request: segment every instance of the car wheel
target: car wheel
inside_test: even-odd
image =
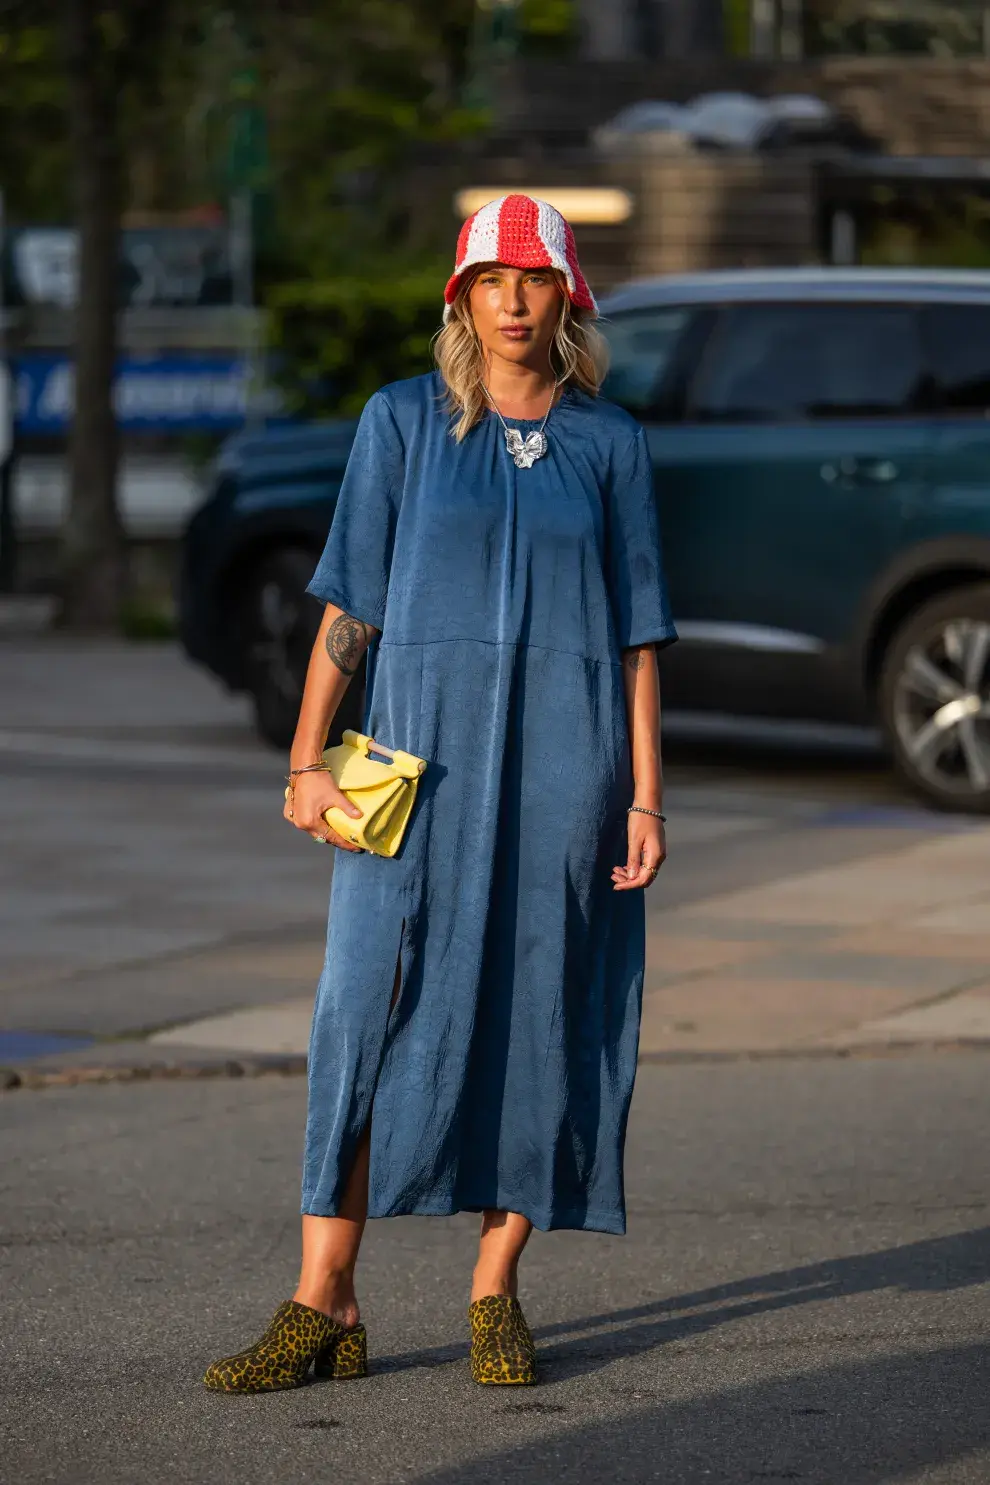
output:
[[[943,810],[990,814],[990,586],[962,588],[928,602],[909,617],[896,634],[883,660],[879,693],[881,717],[899,772],[909,785]]]
[[[259,735],[282,751],[292,745],[309,659],[322,616],[322,605],[304,591],[314,569],[314,559],[301,550],[284,549],[269,556],[255,570],[245,595],[245,671]],[[334,719],[329,741],[335,743],[345,727],[361,728],[363,708],[364,673],[363,666],[351,682]]]

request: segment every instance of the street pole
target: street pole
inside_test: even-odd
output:
[[[772,59],[776,52],[777,27],[776,0],[752,0],[750,27],[750,51],[752,57],[762,59]]]
[[[780,34],[779,41],[781,57],[790,60],[801,60],[804,51],[803,36],[803,0],[780,0]]]
[[[255,426],[259,420],[261,363],[259,332],[255,310],[253,218],[252,192],[247,187],[234,192],[230,202],[229,217],[229,236],[232,280],[233,304],[243,312],[247,369],[247,389],[245,413],[245,426]]]
[[[628,60],[636,54],[635,40],[634,7],[630,0],[579,0],[578,10],[584,56],[597,61]]]
[[[13,454],[14,390],[9,363],[4,290],[4,268],[6,257],[6,225],[3,195],[0,191],[0,592],[12,593],[16,580],[16,536],[13,479],[14,462]]]

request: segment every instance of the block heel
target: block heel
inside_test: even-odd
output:
[[[480,1385],[534,1385],[539,1381],[535,1344],[518,1300],[504,1295],[491,1295],[473,1302],[469,1309],[471,1337],[470,1365],[473,1380]]]
[[[319,1352],[314,1363],[314,1375],[344,1381],[368,1376],[367,1336],[364,1324],[360,1324],[350,1329],[342,1330]]]
[[[367,1345],[364,1325],[348,1330],[327,1315],[294,1301],[288,1301],[279,1306],[264,1334],[254,1345],[241,1352],[213,1363],[204,1376],[204,1386],[213,1391],[243,1394],[286,1390],[304,1385],[311,1365],[315,1365],[317,1375],[328,1375],[340,1379],[364,1376],[367,1372]]]

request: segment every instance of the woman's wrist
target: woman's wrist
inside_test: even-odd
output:
[[[315,746],[299,747],[294,747],[290,753],[289,762],[289,772],[305,768],[309,768],[321,762],[323,754],[323,748]]]
[[[289,759],[290,768],[304,767],[319,762],[322,758],[329,730],[329,725],[318,732],[313,732],[310,725],[300,726],[297,730],[291,745]]]
[[[631,803],[637,807],[660,812],[663,808],[663,790],[662,783],[647,787],[635,785]]]

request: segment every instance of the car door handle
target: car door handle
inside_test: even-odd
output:
[[[834,462],[825,462],[820,468],[820,475],[823,481],[829,484],[836,484],[847,486],[851,483],[855,475],[857,460],[850,458],[844,457]]]
[[[899,476],[899,468],[892,461],[884,459],[862,459],[845,457],[835,462],[826,462],[820,468],[820,475],[823,481],[829,484],[840,484],[847,487],[855,483],[868,484],[886,484],[895,481]]]
[[[855,461],[854,478],[861,483],[872,484],[886,484],[891,483],[897,479],[900,472],[898,466],[888,459],[860,459]]]

